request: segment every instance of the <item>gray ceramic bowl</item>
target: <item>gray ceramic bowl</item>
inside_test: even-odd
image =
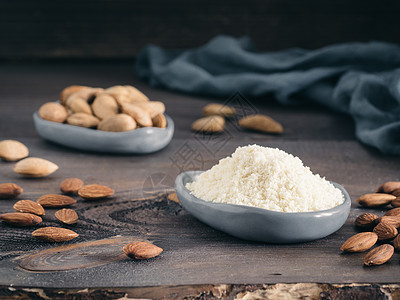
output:
[[[346,190],[339,184],[332,182],[333,185],[341,190],[345,199],[344,203],[332,209],[314,212],[290,213],[277,212],[255,207],[208,202],[193,196],[185,186],[187,182],[191,182],[204,171],[190,171],[179,174],[176,179],[175,186],[178,198],[184,208],[196,218],[214,228],[222,231],[236,237],[247,240],[272,243],[297,243],[309,241],[322,238],[331,234],[341,228],[345,222],[349,214],[351,205],[351,200]]]
[[[167,128],[145,127],[126,132],[109,132],[91,129],[65,124],[47,121],[39,117],[36,111],[33,116],[35,126],[38,133],[42,138],[69,147],[89,151],[128,154],[142,154],[155,152],[167,146],[171,141],[174,131],[174,122],[169,116],[165,115],[167,122]]]

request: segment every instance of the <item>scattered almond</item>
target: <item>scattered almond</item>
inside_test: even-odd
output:
[[[143,127],[150,127],[154,124],[152,122],[150,113],[144,109],[133,103],[123,103],[121,106],[122,112],[132,117],[137,123],[139,125]]]
[[[76,203],[76,200],[68,196],[55,194],[48,194],[40,197],[36,202],[40,204],[44,207],[59,207],[68,206]]]
[[[398,207],[396,208],[400,207],[400,196],[397,197],[397,198],[391,201],[391,205],[394,207]]]
[[[384,223],[391,225],[396,228],[399,228],[400,226],[400,216],[384,216],[378,219],[379,222]]]
[[[358,202],[361,206],[368,207],[379,207],[388,205],[391,201],[395,199],[396,197],[392,195],[383,193],[369,193],[371,194],[367,194],[363,195],[357,199],[357,204]]]
[[[59,210],[55,213],[55,217],[61,222],[68,225],[75,224],[78,220],[78,216],[76,212],[74,210],[70,209],[64,209],[66,208]]]
[[[383,222],[379,223],[374,227],[373,232],[374,232],[378,235],[378,239],[380,240],[384,240],[393,239],[398,233],[397,228],[392,225],[385,223],[381,223]]]
[[[167,121],[164,115],[163,114],[159,114],[152,118],[152,122],[154,127],[165,128],[166,128],[167,124]]]
[[[37,229],[33,233],[32,231],[32,236],[40,240],[48,242],[59,242],[68,241],[73,239],[79,236],[80,235],[71,230],[63,228],[53,227],[45,227]]]
[[[98,126],[98,129],[103,131],[120,132],[130,131],[136,128],[136,123],[134,119],[130,116],[126,114],[117,114],[119,115],[112,116],[101,121]]]
[[[210,133],[222,132],[224,129],[225,125],[225,121],[223,117],[219,116],[207,116],[209,117],[204,117],[197,120],[192,124],[192,129],[195,131]]]
[[[42,222],[42,218],[36,215],[28,213],[22,213],[16,212],[18,213],[5,213],[0,215],[0,220],[6,223],[16,226],[34,226]]]
[[[22,143],[18,141],[14,140],[4,140],[0,142],[0,158],[4,160],[11,161],[16,161],[24,158],[28,156],[29,155],[29,151],[27,147]]]
[[[274,133],[279,134],[283,132],[283,128],[281,124],[276,121],[268,116],[264,115],[257,114],[255,115],[250,115],[239,120],[239,126],[243,127],[244,128],[263,132],[270,133]]]
[[[400,207],[396,208],[390,210],[385,213],[385,216],[400,216]]]
[[[364,259],[364,265],[368,266],[379,265],[383,264],[389,260],[392,256],[394,252],[394,247],[388,244],[384,244],[368,252]]]
[[[29,213],[41,216],[45,215],[45,211],[43,207],[38,203],[31,200],[21,200],[17,202],[16,202],[13,207],[17,212],[25,213]]]
[[[100,121],[98,118],[92,115],[87,114],[85,113],[79,112],[77,113],[71,114],[67,119],[67,123],[71,125],[83,127],[88,128],[97,127]]]
[[[97,95],[92,105],[92,108],[95,115],[101,120],[105,119],[107,118],[118,114],[118,104],[114,97],[108,94],[104,93]]]
[[[42,105],[39,110],[38,113],[41,118],[45,120],[59,123],[63,123],[67,118],[68,117],[68,113],[66,109],[63,105],[60,104],[55,102],[49,102]]]
[[[345,242],[341,247],[340,250],[346,252],[361,252],[365,251],[369,249],[377,242],[378,238],[377,234],[372,232],[363,232],[355,235],[351,237],[347,240]]]
[[[236,112],[235,108],[229,106],[216,103],[210,103],[203,108],[203,115],[206,116],[217,115],[223,117],[231,117],[235,115],[237,113]]]
[[[371,228],[371,230],[374,225],[375,227],[376,221],[379,217],[377,215],[370,213],[363,213],[357,217],[355,221],[355,225],[362,228]]]
[[[82,180],[78,178],[67,178],[61,182],[60,187],[61,192],[67,194],[76,194],[78,191],[84,184]]]
[[[148,259],[153,258],[157,256],[162,253],[163,249],[150,243],[144,242],[135,242],[125,245],[123,248],[124,253],[129,257],[131,258],[138,259]]]
[[[17,185],[13,183],[4,183],[0,184],[0,199],[9,199],[14,198],[21,194],[23,191],[23,189]]]
[[[400,189],[400,182],[387,182],[378,187],[376,193],[382,193],[391,194],[394,190],[399,189]]]
[[[99,199],[108,197],[114,194],[114,190],[107,186],[95,184],[91,184],[93,185],[87,185],[82,187],[78,192],[79,196],[83,198],[88,200],[95,199]]]
[[[400,250],[400,234],[398,234],[394,239],[393,241],[393,245],[396,250]]]
[[[14,171],[19,174],[26,177],[42,177],[47,176],[53,173],[58,169],[57,165],[47,160],[40,158],[33,157],[29,157],[22,160],[16,163],[14,167]]]

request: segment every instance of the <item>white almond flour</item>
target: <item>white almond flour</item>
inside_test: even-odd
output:
[[[195,182],[185,184],[193,195],[204,200],[219,203],[224,203],[251,206],[282,212],[304,212],[324,210],[332,208],[344,202],[344,198],[342,192],[317,174],[313,174],[308,167],[305,167],[299,158],[278,149],[263,147],[256,145],[251,145],[244,147],[238,147],[231,156],[220,160],[219,163],[197,177]]]

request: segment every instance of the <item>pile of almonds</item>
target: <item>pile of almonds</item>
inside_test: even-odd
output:
[[[364,213],[358,216],[355,221],[355,225],[364,232],[359,233],[349,238],[340,248],[344,252],[363,252],[370,249],[378,242],[382,244],[368,252],[364,259],[364,265],[369,266],[385,264],[393,255],[396,248],[400,252],[400,235],[398,231],[400,227],[400,182],[386,182],[379,187],[375,193],[365,194],[357,199],[358,204],[364,207],[373,208],[384,207],[390,204],[394,208],[388,211],[381,217],[372,213]]]
[[[27,157],[29,154],[29,149],[22,143],[18,141],[14,140],[4,140],[0,142],[0,158],[6,161],[18,161],[14,166],[14,171],[19,174],[25,177],[33,177],[35,178],[47,176],[53,173],[58,169],[57,165],[47,160],[41,158],[33,157]]]
[[[96,128],[103,131],[119,132],[130,131],[140,127],[155,127],[164,128],[168,125],[164,115],[165,105],[159,101],[150,101],[148,97],[132,86],[126,85],[113,86],[105,89],[101,88],[94,88],[86,86],[73,85],[63,89],[60,95],[60,103],[54,102],[49,102],[42,105],[38,112],[40,117],[45,120],[88,128]]]
[[[236,110],[232,107],[215,103],[207,104],[203,109],[203,113],[204,117],[197,120],[192,124],[192,129],[195,131],[210,133],[218,133],[223,131],[225,127],[225,119],[233,118],[236,114]],[[253,130],[262,132],[269,133],[279,134],[283,132],[283,128],[281,124],[276,121],[268,116],[259,114],[253,114],[240,119],[238,122],[239,126],[245,129]]]

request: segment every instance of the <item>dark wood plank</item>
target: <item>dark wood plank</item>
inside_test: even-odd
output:
[[[11,1],[2,0],[0,4],[0,36],[3,44],[0,50],[0,58],[7,59],[60,58],[109,58],[134,57],[145,44],[151,43],[170,48],[183,48],[199,46],[218,34],[227,34],[235,36],[248,35],[254,38],[260,50],[276,50],[288,47],[316,48],[328,44],[351,41],[381,40],[398,43],[400,39],[395,29],[400,27],[399,17],[400,6],[397,0],[385,1],[384,5],[378,0],[363,1],[359,0],[328,0],[324,1],[314,0],[299,1],[287,0],[213,1],[195,0],[189,6],[184,0],[162,1],[158,0],[80,1],[57,2],[42,0],[33,2],[25,0]]]

